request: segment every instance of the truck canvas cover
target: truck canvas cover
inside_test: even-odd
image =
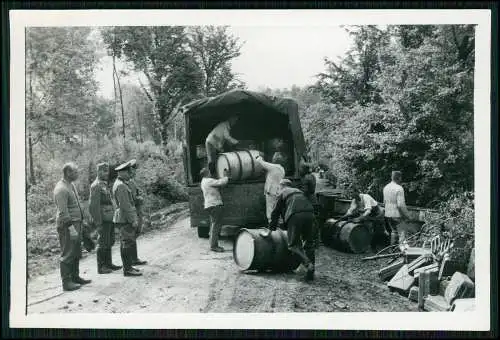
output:
[[[202,116],[217,116],[236,109],[241,114],[250,114],[251,111],[237,109],[246,106],[259,107],[265,110],[274,112],[277,114],[288,116],[289,127],[292,134],[294,144],[298,157],[302,157],[305,151],[305,142],[301,127],[298,111],[298,105],[293,99],[285,98],[280,98],[273,96],[269,96],[262,93],[244,90],[232,90],[219,95],[194,101],[184,106],[185,114],[190,118],[194,118]]]

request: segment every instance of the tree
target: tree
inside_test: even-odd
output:
[[[204,96],[213,96],[234,88],[243,86],[243,83],[237,79],[235,74],[231,70],[230,62],[239,56],[242,45],[239,43],[239,39],[232,36],[227,30],[228,26],[198,26],[190,29],[190,47],[203,73],[203,85],[202,87]]]
[[[128,135],[133,137],[139,142],[146,140],[154,139],[154,132],[155,134],[153,103],[149,100],[140,87],[130,84],[125,84],[122,86],[123,90],[123,101],[126,113],[125,124],[128,131]]]
[[[318,74],[318,82],[315,87],[326,99],[330,99],[332,103],[341,102],[347,104],[352,104],[357,102],[363,105],[373,102],[380,103],[380,99],[377,90],[372,83],[376,76],[380,71],[380,61],[382,57],[379,51],[389,44],[390,36],[388,31],[373,25],[366,26],[356,26],[346,29],[353,39],[353,45],[340,65],[332,60],[325,58],[326,72]]]
[[[158,115],[163,143],[168,141],[167,129],[174,109],[179,102],[184,103],[198,97],[201,92],[202,73],[194,57],[188,48],[188,38],[184,27],[178,26],[153,26],[149,27],[115,27],[103,29],[102,34],[104,42],[116,57],[123,57],[133,65],[134,70],[142,72],[149,81],[149,95],[154,101],[155,109]]]
[[[27,77],[26,110],[28,137],[29,178],[32,184],[35,180],[34,148],[41,146],[53,154],[52,142],[56,139],[63,139],[69,146],[76,138],[81,139],[88,131],[88,122],[95,120],[95,114],[91,105],[96,96],[97,86],[94,76],[94,68],[97,62],[95,45],[89,37],[92,32],[92,28],[78,27],[73,28],[65,27],[43,27],[39,28],[27,28],[26,33],[26,69]]]
[[[328,134],[330,141],[329,153],[332,157],[333,168],[342,173],[342,177],[372,190],[372,194],[380,199],[381,184],[388,179],[391,170],[397,168],[404,172],[409,203],[432,207],[438,200],[445,200],[457,193],[473,190],[473,101],[474,27],[469,25],[410,27],[390,26],[380,32],[370,29],[356,31],[355,36],[357,54],[367,56],[370,63],[364,64],[363,58],[353,59],[351,54],[337,66],[342,71],[331,72],[330,78],[336,82],[324,83],[325,77],[320,77],[317,87],[326,100],[335,103],[336,110],[329,109],[329,114],[316,116],[315,130],[317,135]],[[363,42],[376,41],[383,42],[372,52],[368,53]],[[369,77],[363,71],[368,65]],[[327,70],[331,71],[331,65],[327,63]]]

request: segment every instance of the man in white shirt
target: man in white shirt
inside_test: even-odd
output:
[[[256,157],[257,162],[259,162],[266,172],[266,178],[264,188],[264,193],[266,201],[266,215],[269,223],[271,220],[271,214],[276,203],[278,196],[280,192],[280,182],[285,176],[285,171],[283,166],[282,166],[285,160],[280,152],[275,152],[272,159],[272,163],[264,161],[261,156]]]
[[[215,165],[217,154],[224,151],[224,143],[227,142],[231,144],[231,145],[235,145],[239,143],[239,141],[233,138],[230,134],[231,128],[235,125],[238,120],[238,116],[232,116],[227,120],[222,122],[215,126],[211,132],[207,136],[205,143],[207,155],[208,167],[211,173],[215,175]]]
[[[406,206],[404,190],[400,184],[402,179],[402,175],[400,171],[393,171],[391,177],[392,181],[384,187],[383,192],[385,211],[385,218],[387,223],[391,230],[391,245],[395,245],[399,242],[404,240],[404,232],[403,230],[399,236],[398,227],[404,218],[409,219],[409,214]]]
[[[361,193],[359,189],[355,188],[354,191],[353,200],[351,201],[351,205],[346,214],[339,219],[339,221],[349,219],[355,223],[363,223],[372,235],[371,247],[372,251],[376,252],[376,247],[382,239],[390,237],[385,230],[384,212],[376,200],[368,194]]]
[[[223,208],[223,203],[219,188],[225,186],[228,182],[228,178],[226,175],[227,170],[224,170],[224,177],[217,179],[212,178],[210,171],[206,168],[203,168],[200,172],[201,177],[202,175],[201,188],[203,193],[205,210],[209,213],[211,222],[209,241],[211,250],[217,252],[222,252],[225,250],[218,245],[219,236],[222,226],[221,219]]]
[[[368,194],[364,194],[360,192],[360,190],[356,188],[353,193],[353,198],[350,206],[348,210],[345,215],[340,218],[339,221],[350,219],[354,222],[358,223],[366,221],[378,221],[383,220],[383,210],[379,205],[377,201]]]

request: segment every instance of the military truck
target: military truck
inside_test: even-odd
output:
[[[256,166],[255,157],[256,153],[263,155],[264,160],[271,161],[274,152],[281,152],[287,159],[285,169],[287,178],[296,184],[299,180],[299,166],[305,151],[305,142],[299,118],[298,105],[293,99],[279,98],[256,92],[243,90],[233,90],[216,96],[197,100],[188,104],[183,107],[185,122],[184,164],[189,200],[191,226],[197,229],[198,236],[204,238],[208,237],[210,224],[209,216],[204,209],[204,201],[200,185],[201,179],[200,170],[207,165],[205,142],[207,136],[216,125],[232,116],[239,116],[238,121],[231,131],[232,137],[240,141],[236,150],[226,146],[227,154],[218,157],[225,157],[226,162],[239,162],[230,178],[229,184],[220,190],[224,204],[222,223],[228,229],[236,232],[238,228],[257,228],[267,225],[264,191],[265,173]],[[242,179],[241,173],[252,174]]]

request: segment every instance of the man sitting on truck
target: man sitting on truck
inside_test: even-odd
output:
[[[236,145],[240,142],[232,137],[231,138],[230,131],[235,124],[238,120],[238,116],[232,116],[227,120],[222,122],[215,126],[212,130],[208,135],[205,143],[208,161],[208,168],[212,174],[215,174],[215,165],[217,154],[224,151],[224,143],[229,142],[232,146]]]
[[[215,252],[224,252],[224,248],[220,247],[218,243],[219,235],[222,227],[221,218],[223,207],[223,203],[219,188],[226,185],[228,183],[227,170],[224,170],[224,177],[217,179],[212,178],[210,170],[204,167],[200,172],[202,178],[201,187],[203,193],[205,210],[209,213],[211,222],[209,240],[211,250]]]
[[[266,216],[269,223],[271,220],[271,214],[274,207],[276,203],[280,190],[280,182],[285,176],[285,171],[283,165],[285,160],[283,156],[280,152],[275,152],[272,159],[271,163],[263,160],[261,156],[257,156],[256,159],[259,162],[266,172],[266,178],[264,187],[264,191],[266,202]]]
[[[278,197],[276,205],[271,214],[271,221],[269,225],[269,230],[276,230],[280,215],[283,217],[284,227],[287,231],[288,239],[288,247],[291,252],[297,254],[302,260],[303,265],[306,267],[307,271],[305,279],[309,281],[314,279],[315,263],[315,253],[313,229],[313,207],[311,203],[305,196],[301,190],[292,187],[292,182],[288,179],[282,179],[280,183],[281,192]]]

